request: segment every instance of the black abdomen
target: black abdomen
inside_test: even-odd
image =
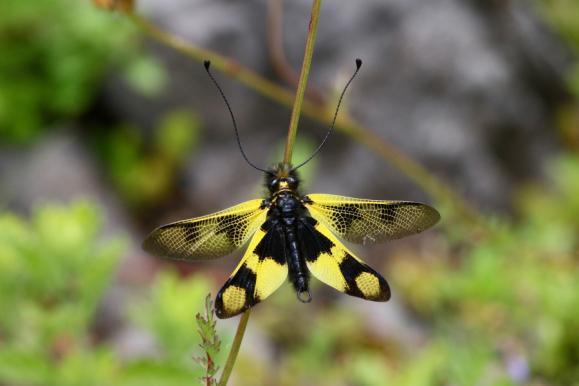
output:
[[[305,258],[299,246],[299,242],[297,238],[299,233],[297,226],[295,225],[300,223],[296,220],[293,226],[285,228],[286,239],[286,243],[289,253],[287,257],[288,270],[289,278],[293,285],[297,293],[298,299],[303,302],[308,302],[312,300],[309,292],[309,272],[306,265]]]
[[[307,268],[304,255],[300,246],[301,244],[299,240],[300,228],[302,225],[299,219],[302,214],[301,204],[296,197],[291,194],[282,193],[278,196],[272,216],[277,216],[282,227],[285,239],[286,257],[289,279],[292,283],[297,293],[298,299],[303,302],[308,302],[312,300],[309,291],[309,272]]]

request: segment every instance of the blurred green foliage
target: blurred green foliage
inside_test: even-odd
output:
[[[124,16],[114,17],[108,13],[97,9],[88,1],[50,0],[37,1],[3,0],[0,4],[0,88],[0,138],[11,141],[23,142],[31,139],[42,129],[78,115],[88,107],[100,85],[105,72],[113,62],[119,63],[126,59],[134,58],[138,45],[128,43],[137,38],[134,28]],[[147,61],[140,60],[127,68],[132,84],[141,85],[139,74],[152,74]],[[157,75],[156,88],[162,81],[162,75]],[[152,85],[147,90],[150,94]]]
[[[124,70],[124,74],[127,82],[135,91],[144,96],[152,98],[158,96],[164,89],[168,82],[168,76],[162,63],[153,56],[142,55],[136,57],[130,61]]]
[[[579,59],[579,2],[572,0],[540,0],[539,4],[545,14],[547,20],[558,34],[566,41],[575,59]],[[579,98],[579,60],[577,60],[569,75],[570,84],[570,88]]]
[[[157,205],[169,196],[175,191],[183,165],[188,158],[194,151],[198,143],[201,132],[201,125],[196,115],[185,109],[177,109],[166,113],[155,127],[150,140],[146,142],[139,129],[129,124],[119,125],[108,131],[102,130],[94,139],[94,144],[106,171],[122,199],[133,209],[141,209],[145,207]]]
[[[577,16],[579,13],[579,4],[574,0],[539,0],[538,2],[546,14],[548,20],[559,33],[570,42],[574,44],[573,49],[577,52],[579,49],[579,23],[577,20]]]
[[[422,331],[419,338],[409,338],[398,329],[380,328],[383,309],[395,307],[393,303],[367,303],[360,309],[358,300],[340,297],[345,302],[315,302],[307,306],[296,301],[289,285],[255,310],[250,325],[273,349],[257,356],[249,333],[233,376],[238,385],[352,385],[369,386],[474,385],[476,384],[577,386],[579,351],[579,156],[565,156],[553,166],[550,186],[528,186],[520,191],[517,220],[510,222],[498,219],[491,220],[491,231],[484,237],[473,235],[458,245],[439,236],[425,254],[403,249],[393,255],[388,276],[396,296],[410,308],[413,328]],[[169,271],[160,272],[145,295],[137,293],[127,301],[125,326],[145,332],[154,342],[153,352],[135,350],[132,355],[121,355],[120,343],[99,335],[94,323],[108,288],[112,283],[123,243],[117,239],[103,240],[100,234],[102,219],[95,206],[82,202],[66,207],[48,205],[37,210],[29,222],[7,212],[0,217],[0,383],[10,385],[194,385],[207,373],[192,361],[194,352],[201,353],[193,315],[204,310],[204,299],[212,284],[198,276],[183,278]],[[224,355],[210,347],[217,365],[223,365]],[[201,327],[210,344],[215,334]]]
[[[553,186],[528,188],[520,194],[520,216],[515,225],[497,221],[490,237],[474,243],[471,249],[458,257],[451,254],[417,264],[399,260],[393,277],[405,290],[406,300],[422,318],[434,321],[437,331],[449,332],[461,338],[453,343],[467,350],[481,350],[487,353],[487,371],[491,364],[509,370],[509,361],[525,361],[531,370],[529,378],[536,381],[547,380],[554,385],[574,385],[579,379],[579,333],[579,241],[579,158],[566,156],[553,167]]]
[[[9,213],[0,213],[0,348],[0,384],[9,385],[77,386],[82,385],[173,385],[177,386],[195,384],[203,372],[192,360],[196,341],[194,314],[203,310],[203,300],[209,290],[209,283],[200,279],[180,280],[174,273],[164,272],[152,285],[150,297],[135,302],[126,322],[145,329],[155,342],[155,354],[150,356],[121,357],[118,351],[98,334],[94,324],[107,289],[112,283],[120,254],[124,248],[122,240],[116,239],[102,241],[100,234],[102,219],[96,207],[82,201],[68,207],[46,206],[37,209],[30,222]]]
[[[100,377],[105,377],[115,371],[113,365],[105,372],[102,368],[110,359],[111,353],[101,350],[91,351],[90,327],[101,298],[111,279],[121,247],[118,240],[100,246],[95,240],[99,227],[99,217],[97,211],[87,203],[79,203],[68,209],[57,207],[45,207],[39,210],[29,223],[18,217],[3,213],[0,218],[0,307],[2,314],[0,321],[0,384],[75,385],[89,373],[95,378],[80,383],[88,384],[102,384]]]
[[[525,187],[517,196],[520,206],[516,220],[512,222],[496,219],[489,219],[491,230],[487,236],[471,235],[458,244],[445,238],[435,240],[427,252],[417,253],[415,249],[401,250],[394,254],[387,270],[394,294],[410,309],[409,330],[422,331],[418,337],[399,336],[401,328],[380,330],[381,319],[374,314],[381,308],[395,305],[374,303],[357,312],[353,300],[316,310],[315,315],[296,302],[292,291],[284,291],[267,301],[267,309],[256,311],[253,320],[284,353],[277,362],[258,363],[248,358],[242,359],[238,375],[243,379],[242,385],[261,384],[296,385],[426,386],[431,385],[554,385],[566,386],[579,384],[579,220],[579,156],[566,156],[552,167],[552,185]]]
[[[559,106],[558,122],[558,126],[562,140],[567,147],[576,151],[579,150],[579,38],[579,3],[575,0],[539,0],[539,4],[547,20],[555,32],[561,36],[569,48],[572,60],[569,71],[567,75],[569,92],[574,96],[574,100],[567,105]]]

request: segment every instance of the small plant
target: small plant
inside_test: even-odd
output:
[[[220,367],[216,365],[216,359],[221,347],[221,342],[215,328],[216,326],[215,314],[211,298],[211,294],[208,294],[205,300],[205,305],[204,316],[200,313],[196,314],[196,319],[198,327],[198,333],[201,339],[200,347],[203,351],[205,355],[194,357],[194,360],[204,369],[205,373],[201,379],[204,385],[209,386],[218,385],[215,376]]]
[[[132,300],[133,308],[129,308],[126,323],[133,331],[137,326],[153,343],[152,352],[138,352],[128,357],[120,355],[118,349],[95,326],[107,291],[114,282],[116,269],[124,244],[120,238],[104,238],[101,234],[103,216],[96,205],[84,201],[68,205],[45,205],[36,209],[29,220],[8,212],[0,212],[0,385],[45,386],[144,386],[192,386],[192,377],[205,375],[204,371],[194,369],[191,360],[192,351],[199,339],[194,334],[193,313],[199,309],[211,285],[201,277],[181,278],[174,272],[161,272],[150,285],[151,295],[146,302],[141,296]],[[213,339],[200,343],[208,350],[214,363],[221,361],[217,348],[219,340],[213,331]],[[213,316],[200,329],[208,338]],[[187,293],[187,302],[174,294]]]

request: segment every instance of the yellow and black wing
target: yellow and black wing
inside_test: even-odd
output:
[[[259,227],[265,222],[267,211],[262,205],[262,199],[248,201],[215,213],[201,217],[176,222],[159,227],[149,234],[143,243],[143,248],[148,252],[154,255],[178,259],[210,259],[223,256],[242,246]]]
[[[302,218],[299,233],[305,255],[306,264],[310,272],[322,282],[346,294],[374,301],[387,301],[390,297],[390,289],[385,279],[351,252],[329,231],[327,227],[310,217]]]
[[[332,230],[336,235],[348,241],[361,244],[365,244],[401,238],[413,234],[421,232],[437,223],[440,218],[439,213],[433,208],[427,205],[415,202],[405,201],[385,201],[354,198],[325,194],[309,194],[305,199],[306,206],[312,216],[319,222]]]
[[[217,295],[215,303],[216,315],[220,318],[228,318],[240,314],[266,298],[278,288],[285,281],[288,274],[284,237],[282,231],[272,227],[267,221],[254,235],[242,260]]]

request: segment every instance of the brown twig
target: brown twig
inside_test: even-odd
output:
[[[274,70],[278,76],[288,84],[295,87],[299,81],[299,75],[290,64],[285,54],[283,36],[283,0],[268,0],[267,25],[267,40],[269,56],[271,62]],[[326,99],[321,91],[317,88],[310,84],[306,92],[306,98],[320,106],[325,106]]]
[[[393,146],[374,132],[358,122],[350,118],[341,118],[336,123],[336,129],[365,145],[401,171],[417,185],[436,199],[445,203],[458,214],[463,221],[470,223],[483,224],[478,213],[472,208],[444,182],[432,175],[421,165]],[[162,43],[200,62],[204,60],[211,60],[213,68],[219,70],[266,97],[285,106],[292,106],[294,98],[293,94],[282,87],[262,77],[255,72],[245,67],[236,61],[209,50],[194,45],[164,31],[138,15],[130,14],[129,17],[150,36]],[[302,111],[305,116],[326,124],[330,124],[332,117],[332,111],[305,100],[302,107]]]

